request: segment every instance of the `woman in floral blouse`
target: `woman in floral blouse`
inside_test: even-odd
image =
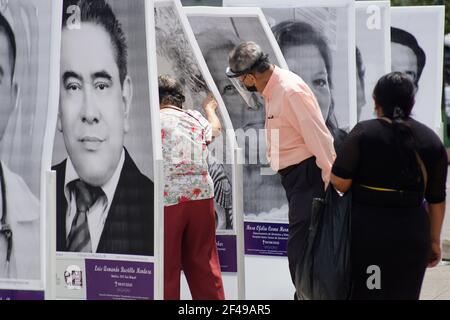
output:
[[[180,274],[182,269],[187,279],[193,299],[211,300],[216,299],[224,299],[224,293],[215,239],[214,185],[208,171],[208,153],[207,146],[215,136],[220,135],[221,125],[216,113],[217,103],[211,95],[205,99],[202,106],[208,119],[205,119],[199,111],[181,109],[185,100],[181,83],[169,76],[163,75],[158,77],[159,91],[161,130],[165,180],[164,191],[165,218],[164,241],[164,299],[180,299]]]

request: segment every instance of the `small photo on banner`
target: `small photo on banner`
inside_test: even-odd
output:
[[[389,73],[391,68],[390,43],[390,1],[356,1],[355,33],[356,37],[356,83],[357,105],[357,122],[375,118],[374,104],[372,96],[372,92],[379,78],[385,74]]]
[[[65,258],[57,257],[56,282],[56,293],[57,299],[72,300],[154,300],[154,267],[153,263],[143,262],[131,260],[128,261],[124,260],[95,259],[73,256],[72,258],[64,257]]]
[[[55,52],[53,37],[57,38],[59,34],[53,34],[52,21],[58,20],[59,15],[52,0],[16,0],[14,1],[0,1],[0,106],[1,110],[0,125],[0,258],[0,299],[43,299],[44,281],[44,247],[42,230],[45,225],[45,192],[41,189],[43,173],[46,168],[44,139],[49,111],[51,84],[56,78],[51,73],[52,56]]]
[[[65,259],[80,259],[78,264],[84,266],[88,259],[101,259],[111,261],[132,261],[137,265],[143,263],[153,266],[155,251],[155,183],[152,126],[156,105],[151,98],[150,89],[156,79],[155,72],[149,73],[149,57],[146,52],[154,52],[154,48],[147,49],[147,35],[146,20],[147,6],[152,6],[151,1],[139,0],[126,2],[118,0],[63,0],[59,84],[59,102],[53,152],[52,169],[56,171],[56,194],[57,204],[56,231],[57,263],[64,263]],[[105,281],[98,284],[95,277],[89,277],[91,270],[87,269],[85,273],[86,289],[88,293],[91,286],[106,285]],[[148,286],[147,297],[154,297],[153,286]],[[97,271],[99,282],[102,274],[110,276],[108,271]],[[88,294],[85,298],[93,298]]]
[[[391,71],[401,71],[409,75],[415,84],[417,89],[415,104],[412,112],[412,116],[432,129],[443,139],[441,110],[442,88],[444,29],[444,6],[419,6],[415,7],[391,7]]]

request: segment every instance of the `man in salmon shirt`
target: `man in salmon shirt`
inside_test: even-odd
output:
[[[300,281],[296,278],[296,268],[302,264],[311,216],[312,198],[323,196],[325,189],[328,185],[332,165],[336,156],[333,144],[333,137],[327,128],[317,101],[312,91],[299,76],[291,72],[280,68],[269,62],[268,55],[263,53],[259,45],[254,42],[243,42],[232,50],[229,55],[229,66],[226,71],[228,77],[246,101],[252,101],[248,97],[258,91],[265,99],[266,115],[265,123],[267,144],[267,156],[272,169],[279,173],[289,204],[289,234],[287,246],[287,252],[291,277],[294,285]],[[301,292],[297,292],[296,297],[301,296]]]

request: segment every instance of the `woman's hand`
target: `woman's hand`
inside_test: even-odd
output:
[[[433,241],[431,244],[431,251],[428,266],[428,268],[432,268],[434,267],[440,262],[442,253],[441,252],[441,246],[440,242]]]
[[[352,185],[352,179],[344,179],[337,176],[332,173],[331,172],[330,181],[331,183],[338,192],[345,193],[349,190]]]
[[[428,203],[428,212],[430,220],[431,232],[431,251],[429,260],[428,267],[434,267],[440,262],[442,253],[441,252],[441,234],[443,222],[445,214],[445,201],[438,203]]]
[[[205,112],[205,113],[214,112],[215,112],[218,106],[218,104],[213,95],[211,94],[213,93],[208,93],[207,97],[203,100],[202,107]]]
[[[209,92],[206,98],[203,100],[202,107],[206,115],[207,120],[209,121],[212,127],[212,134],[213,138],[214,138],[218,137],[221,133],[222,127],[219,119],[216,113],[216,110],[218,106],[218,104],[211,92]]]

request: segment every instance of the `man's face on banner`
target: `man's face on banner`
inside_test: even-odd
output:
[[[124,142],[124,134],[129,130],[128,117],[128,110],[131,97],[131,85],[130,78],[126,78],[122,87],[119,77],[119,69],[116,62],[115,53],[110,36],[102,26],[91,23],[82,23],[80,29],[63,29],[62,37],[60,79],[61,83],[58,128],[62,131],[67,151],[80,178],[93,185],[102,185],[110,179],[118,165]]]
[[[13,68],[13,63],[11,48],[10,43],[3,29],[0,26],[0,140],[1,140],[6,129],[8,122],[10,116],[14,108],[16,102],[17,96],[17,88],[13,81],[13,77],[12,72]]]
[[[392,58],[391,67],[391,71],[397,71],[402,72],[408,75],[415,84],[418,76],[418,71],[417,58],[413,50],[407,46],[398,43],[392,42],[391,45],[391,54]]]

